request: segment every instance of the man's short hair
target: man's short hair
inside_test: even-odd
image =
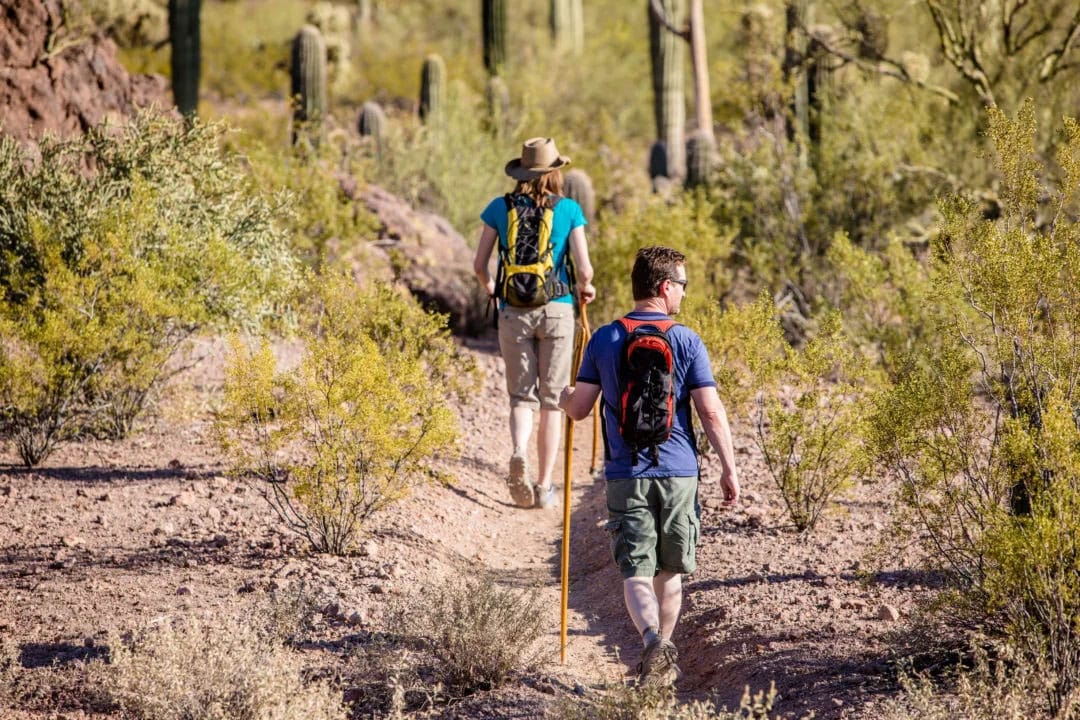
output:
[[[666,279],[677,279],[676,268],[685,263],[685,254],[671,248],[660,246],[652,246],[639,249],[637,253],[631,277],[632,281],[633,299],[637,301],[658,297],[661,283]]]

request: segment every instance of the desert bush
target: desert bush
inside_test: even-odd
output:
[[[621,685],[610,692],[603,693],[598,700],[565,699],[556,707],[555,717],[563,720],[770,720],[777,695],[774,685],[768,692],[761,691],[752,695],[748,686],[745,690],[738,709],[731,711],[715,702],[698,700],[681,704],[670,690],[658,688],[632,688]]]
[[[287,526],[307,539],[316,550],[338,554],[348,552],[366,520],[373,514],[404,497],[421,478],[434,475],[428,464],[435,455],[453,450],[457,436],[456,421],[448,403],[452,396],[463,398],[476,381],[475,365],[455,345],[445,328],[445,318],[428,314],[392,287],[377,283],[363,290],[347,277],[330,273],[311,288],[318,314],[301,332],[305,352],[297,368],[280,372],[267,341],[254,352],[236,340],[227,372],[224,401],[215,424],[221,448],[230,461],[233,474],[252,481]]]
[[[143,113],[123,128],[95,127],[78,140],[43,140],[36,163],[10,139],[0,139],[0,320],[4,345],[12,349],[0,362],[0,432],[13,439],[24,462],[35,465],[47,456],[57,441],[83,430],[115,436],[124,434],[166,377],[166,362],[175,349],[200,328],[258,324],[279,312],[295,286],[299,267],[273,217],[277,206],[252,192],[237,158],[218,151],[219,126],[183,127],[169,119]]]
[[[661,244],[676,248],[686,255],[686,268],[690,283],[683,313],[692,314],[695,309],[715,304],[730,291],[732,280],[728,266],[731,248],[731,233],[718,228],[712,221],[713,206],[703,192],[679,195],[669,203],[656,196],[634,201],[617,214],[608,218],[590,244],[590,258],[596,272],[593,284],[602,289],[594,303],[590,305],[591,319],[598,323],[613,320],[632,309],[633,304],[630,274],[637,250],[647,246]]]
[[[302,658],[239,617],[209,621],[192,617],[173,622],[167,621],[142,629],[129,642],[114,637],[106,689],[125,714],[143,720],[187,720],[194,717],[210,720],[274,720],[278,718],[344,719],[340,692],[324,682],[305,683]]]
[[[758,394],[773,392],[787,347],[781,327],[777,321],[775,304],[767,292],[762,291],[755,302],[739,305],[733,303],[723,308],[716,304],[703,307],[689,313],[685,321],[697,331],[708,349],[719,394],[730,415],[750,418]]]
[[[1035,720],[1052,717],[1044,697],[1045,682],[1032,667],[1021,663],[1005,648],[998,648],[997,658],[990,658],[986,650],[975,646],[970,665],[958,665],[943,677],[934,678],[924,673],[902,672],[900,676],[902,691],[898,698],[887,701],[878,713],[882,720]]]
[[[838,313],[831,313],[823,319],[817,335],[800,351],[789,349],[779,369],[779,378],[786,385],[780,392],[759,395],[756,417],[756,441],[763,454],[765,463],[784,500],[789,515],[799,531],[813,529],[831,499],[869,471],[870,455],[863,450],[864,427],[869,413],[869,405],[862,401],[867,385],[874,378],[868,362],[844,335]]]
[[[1002,217],[985,220],[975,202],[957,197],[943,203],[945,225],[933,248],[934,293],[961,301],[963,311],[938,313],[933,319],[942,342],[915,354],[894,390],[879,398],[872,435],[878,456],[901,478],[903,499],[930,559],[951,571],[961,593],[981,605],[989,627],[1011,639],[1028,662],[1044,670],[1051,679],[1048,695],[1052,711],[1068,716],[1072,711],[1080,676],[1075,634],[1080,610],[1080,583],[1075,548],[1080,546],[1080,521],[1074,509],[1080,495],[1076,390],[1080,374],[1080,359],[1075,351],[1080,331],[1080,305],[1074,292],[1080,280],[1080,231],[1072,216],[1080,183],[1080,125],[1069,119],[1065,124],[1067,140],[1058,158],[1062,182],[1053,188],[1039,178],[1047,174],[1034,155],[1035,115],[1029,102],[1011,119],[998,109],[989,111],[989,134],[996,148],[996,167],[1001,176]],[[1057,210],[1043,223],[1041,205],[1045,197],[1051,198]],[[941,307],[956,308],[951,299]]]
[[[430,590],[411,612],[414,618],[411,632],[426,641],[427,648],[436,661],[436,672],[449,693],[459,696],[500,686],[513,672],[526,672],[541,659],[535,644],[544,632],[545,607],[539,594],[534,591],[521,592],[500,586],[490,576],[467,577]]]

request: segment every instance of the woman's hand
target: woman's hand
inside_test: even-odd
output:
[[[578,286],[578,297],[581,303],[587,304],[595,300],[596,294],[596,289],[590,282]]]

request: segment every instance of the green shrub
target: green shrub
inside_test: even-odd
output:
[[[82,430],[123,436],[164,379],[165,363],[174,350],[200,328],[259,324],[281,312],[298,279],[298,265],[273,217],[277,207],[252,190],[237,157],[219,151],[220,126],[182,126],[168,119],[143,113],[121,128],[97,126],[76,140],[43,140],[35,163],[11,139],[0,139],[0,342],[13,349],[0,363],[0,433],[14,439],[23,461],[34,465],[46,457],[56,442]]]
[[[283,718],[303,718],[313,720],[345,719],[340,693],[325,682],[305,683],[302,657],[282,646],[279,640],[262,633],[239,617],[208,621],[193,617],[174,622],[166,621],[139,631],[129,643],[115,637],[112,642],[106,687],[125,715],[143,720],[188,720],[195,717],[210,720],[238,720]]]
[[[838,313],[831,313],[823,320],[818,333],[801,351],[790,350],[780,368],[780,378],[785,387],[781,393],[766,393],[759,397],[756,419],[756,441],[764,456],[765,463],[783,498],[790,517],[799,531],[813,529],[831,499],[869,471],[871,457],[863,449],[864,427],[870,408],[861,399],[873,377],[867,362],[843,334]]]
[[[731,234],[718,229],[712,221],[713,206],[702,192],[677,196],[670,204],[655,196],[631,202],[618,213],[607,219],[590,243],[590,258],[595,269],[594,284],[600,289],[596,301],[590,307],[592,322],[597,325],[617,318],[633,308],[630,275],[637,249],[662,243],[686,254],[686,268],[690,283],[683,311],[691,316],[696,309],[716,304],[730,291],[732,279],[728,265],[731,249]]]
[[[1075,450],[1080,442],[1076,414],[1080,359],[1075,350],[1080,339],[1080,226],[1072,219],[1080,183],[1080,124],[1066,119],[1066,141],[1059,156],[1062,184],[1052,189],[1040,179],[1046,172],[1034,155],[1035,119],[1032,103],[1026,103],[1013,121],[996,109],[989,112],[989,134],[997,150],[997,169],[1001,176],[1002,218],[985,220],[974,202],[958,197],[944,203],[945,226],[933,249],[935,294],[960,301],[940,304],[946,309],[932,319],[943,341],[916,354],[894,390],[880,398],[872,432],[878,454],[901,478],[904,498],[929,557],[952,572],[961,592],[984,609],[987,627],[1008,637],[1028,661],[1049,676],[1048,702],[1055,713],[1071,714],[1080,678],[1076,617],[1080,617],[1080,582],[1075,549],[1080,546],[1080,459]],[[1049,222],[1041,223],[1043,198],[1053,202]]]
[[[733,304],[722,309],[717,305],[710,305],[693,312],[684,320],[697,331],[708,349],[719,393],[730,415],[750,418],[756,396],[773,391],[788,347],[776,317],[775,305],[768,292],[762,291],[755,302],[742,305]]]
[[[406,495],[422,476],[432,474],[428,464],[433,456],[452,450],[457,436],[456,420],[447,403],[453,394],[463,395],[476,381],[475,367],[450,340],[442,317],[428,315],[394,289],[381,283],[361,290],[348,278],[332,274],[322,278],[310,293],[319,300],[313,326],[303,328],[304,355],[297,368],[280,372],[267,342],[253,352],[237,341],[227,371],[224,402],[217,421],[218,438],[234,474],[253,481],[286,525],[306,538],[317,551],[339,554],[349,551],[367,518]]]

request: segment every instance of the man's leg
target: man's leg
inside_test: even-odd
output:
[[[654,636],[661,626],[659,607],[653,585],[653,579],[648,577],[633,577],[624,579],[624,600],[631,619],[646,645],[652,640],[653,636],[646,637],[651,630]]]
[[[561,427],[566,416],[559,410],[541,408],[538,437],[538,471],[537,484],[543,489],[550,487],[552,482],[552,477],[558,456],[561,434]]]
[[[664,640],[670,640],[681,610],[682,592],[681,575],[664,570],[661,570],[652,580],[652,589],[659,607],[658,612],[660,633]]]

